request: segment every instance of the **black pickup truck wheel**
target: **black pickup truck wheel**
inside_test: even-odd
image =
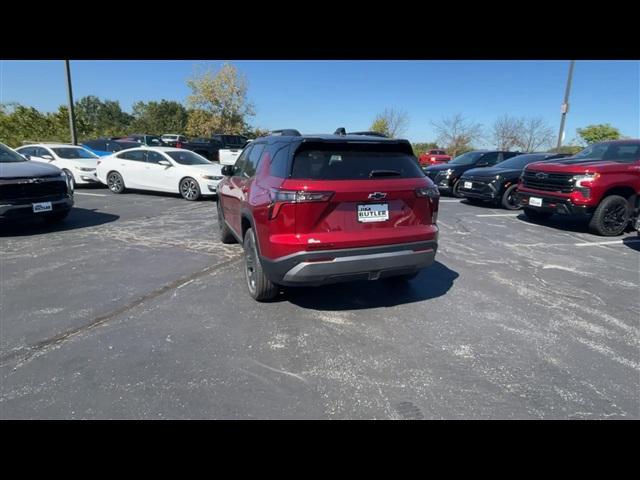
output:
[[[623,233],[629,222],[630,218],[629,203],[624,197],[616,195],[610,195],[602,200],[596,209],[589,223],[589,229],[594,233],[603,236],[617,236]]]

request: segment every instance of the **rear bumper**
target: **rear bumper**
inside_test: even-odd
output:
[[[568,215],[571,214],[584,214],[588,215],[593,213],[594,208],[587,205],[576,205],[570,198],[551,195],[547,193],[542,193],[518,190],[516,196],[523,207],[542,211]],[[532,206],[528,203],[530,197],[542,198],[542,207]]]
[[[371,280],[415,272],[430,265],[434,262],[437,246],[437,241],[422,241],[418,242],[383,246],[295,253],[276,260],[261,258],[261,262],[264,272],[272,282],[287,286],[310,286],[358,280]]]
[[[66,197],[53,200],[48,198],[38,199],[29,199],[33,201],[26,202],[21,200],[0,200],[0,219],[15,219],[31,217],[41,217],[53,213],[61,212],[71,209],[74,204],[73,198],[70,196],[64,196]],[[39,202],[47,202],[50,201],[52,205],[52,209],[50,212],[34,213],[32,205]]]

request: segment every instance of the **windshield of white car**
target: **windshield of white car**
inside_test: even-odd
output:
[[[191,151],[185,150],[183,151],[176,151],[164,152],[168,155],[176,162],[182,165],[200,165],[211,164],[212,162],[197,154]]]
[[[10,163],[23,162],[27,160],[19,154],[1,144],[0,145],[0,163]]]
[[[87,150],[80,148],[66,147],[64,148],[51,148],[56,154],[59,157],[63,159],[81,159],[79,160],[88,159],[94,159],[99,157],[92,153]]]

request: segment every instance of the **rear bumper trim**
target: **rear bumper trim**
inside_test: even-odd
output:
[[[337,250],[326,250],[311,252],[301,252],[276,260],[261,259],[262,266],[267,276],[275,283],[287,286],[308,286],[356,280],[372,280],[407,273],[411,273],[431,265],[434,261],[437,248],[437,241],[425,241],[385,246]],[[328,257],[334,260],[320,260]]]

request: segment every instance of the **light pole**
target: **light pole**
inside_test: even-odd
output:
[[[569,98],[572,80],[573,71],[575,62],[575,60],[570,61],[569,70],[566,88],[565,92],[564,101],[561,107],[561,120],[560,127],[557,144],[557,149],[561,148],[563,138],[564,130],[566,115],[568,113],[569,105]]]
[[[69,60],[65,60],[66,74],[67,81],[68,99],[69,123],[70,124],[71,140],[73,145],[77,145],[77,137],[75,121],[74,109],[70,69]]]

